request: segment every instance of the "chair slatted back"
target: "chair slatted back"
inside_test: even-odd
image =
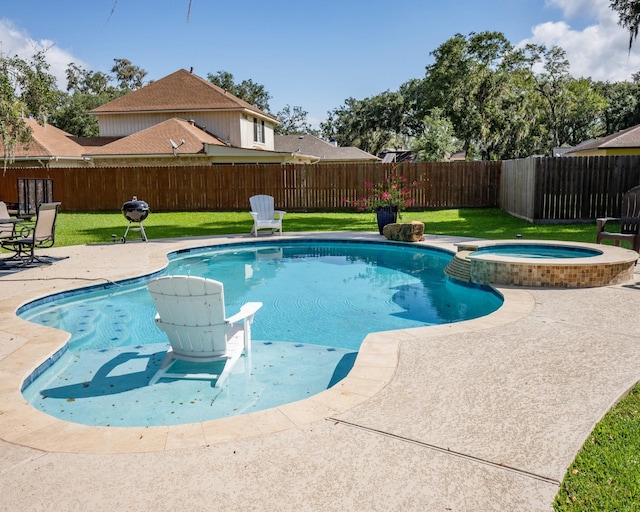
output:
[[[640,234],[640,186],[636,186],[624,194],[621,215],[621,233],[626,234]]]
[[[55,238],[55,228],[59,204],[61,203],[57,202],[52,203],[42,203],[38,208],[36,223],[34,233],[34,243],[38,246],[45,242],[48,244],[53,245]]]
[[[223,284],[214,280],[193,276],[166,276],[148,282],[148,287],[160,318],[160,327],[167,333],[173,351],[177,354],[193,357],[209,357],[226,353],[227,334],[231,326],[225,319]]]
[[[250,198],[251,211],[258,213],[258,220],[262,221],[266,221],[273,220],[275,216],[274,197],[267,195],[255,195]]]

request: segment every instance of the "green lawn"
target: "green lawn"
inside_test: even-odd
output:
[[[554,239],[570,241],[595,242],[596,223],[552,224],[534,225],[495,209],[453,209],[447,210],[420,212],[403,212],[402,221],[418,220],[425,223],[425,230],[428,234],[453,235],[499,239],[510,239],[519,234],[528,239]],[[149,239],[169,238],[191,236],[249,233],[253,222],[247,211],[241,212],[201,212],[151,213],[144,223],[145,230]],[[114,234],[119,238],[123,235],[128,223],[120,212],[106,213],[60,213],[56,230],[56,246],[109,242]],[[284,219],[284,230],[289,232],[312,231],[377,231],[375,216],[371,213],[287,213]],[[140,236],[135,232],[127,238]]]
[[[569,469],[554,503],[555,511],[605,511],[640,510],[640,386],[637,386],[610,411],[596,427]],[[454,209],[450,210],[419,212],[404,212],[402,221],[418,220],[425,223],[425,230],[427,234],[454,235],[495,239],[513,239],[519,233],[526,239],[543,239],[588,242],[595,242],[596,223],[552,224],[534,225],[495,209]],[[247,212],[184,212],[180,213],[152,213],[144,224],[149,239],[169,238],[189,236],[249,233],[253,222]],[[108,213],[60,213],[56,232],[56,246],[110,242],[114,233],[118,239],[124,234],[127,222],[120,212]],[[377,231],[374,214],[352,213],[288,213],[284,219],[285,232],[318,231]],[[138,233],[134,232],[128,238],[138,237]]]

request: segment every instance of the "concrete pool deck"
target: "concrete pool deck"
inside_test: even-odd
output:
[[[37,411],[23,400],[19,390],[24,378],[67,340],[65,334],[17,319],[15,308],[36,298],[67,289],[148,273],[162,268],[171,250],[226,242],[255,241],[250,235],[53,248],[42,252],[59,260],[49,265],[0,276],[0,510],[278,510],[455,510],[550,510],[564,473],[597,421],[640,377],[640,331],[640,265],[629,282],[610,287],[579,289],[499,287],[506,304],[491,316],[457,324],[372,334],[364,342],[352,373],[337,386],[307,400],[235,418],[180,426],[137,429],[88,427],[61,421]],[[295,234],[290,236],[384,240],[373,233]],[[425,243],[454,251],[459,238],[426,236]]]

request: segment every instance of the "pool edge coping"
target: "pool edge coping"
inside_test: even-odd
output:
[[[135,427],[97,427],[68,422],[39,411],[24,399],[20,391],[23,381],[48,357],[62,347],[69,337],[67,333],[28,322],[17,317],[14,312],[22,305],[37,298],[32,290],[10,296],[12,301],[3,301],[0,312],[11,312],[10,319],[0,322],[0,334],[24,338],[22,344],[0,360],[0,375],[3,383],[0,387],[0,413],[4,419],[0,426],[0,438],[7,442],[49,452],[74,453],[140,453],[200,447],[262,436],[311,424],[343,413],[375,396],[393,380],[399,361],[399,353],[403,340],[448,335],[491,328],[515,321],[531,313],[535,304],[533,297],[525,288],[493,286],[504,298],[504,304],[492,314],[476,319],[444,325],[371,333],[363,341],[353,368],[345,378],[335,386],[311,397],[269,409],[232,417],[171,426]],[[243,236],[231,238],[224,236],[163,241],[168,245],[149,252],[145,272],[150,273],[166,267],[168,254],[182,248],[224,244],[230,240],[252,242],[256,238]],[[292,235],[283,234],[282,239],[302,236],[337,240],[364,239],[384,243],[388,241],[373,233],[297,233]],[[427,236],[426,240],[417,244],[446,250],[454,255],[455,249],[450,237]],[[117,280],[140,275],[140,270],[134,270],[112,278]],[[71,282],[62,292],[85,286],[86,283]]]

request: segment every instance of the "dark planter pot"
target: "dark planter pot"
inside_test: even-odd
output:
[[[397,219],[398,211],[398,206],[387,206],[376,209],[377,221],[380,235],[382,235],[384,226],[391,223],[395,223]]]

